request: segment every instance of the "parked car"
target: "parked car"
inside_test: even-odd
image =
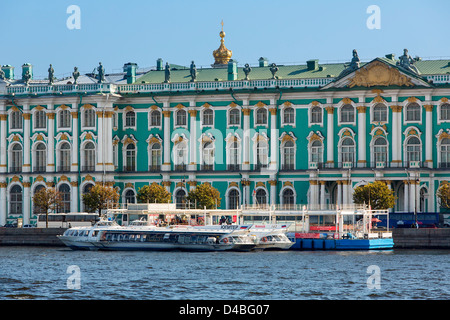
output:
[[[6,228],[16,228],[17,226],[17,224],[8,223],[3,226]]]
[[[37,226],[30,224],[26,224],[21,227],[23,228],[33,228]]]

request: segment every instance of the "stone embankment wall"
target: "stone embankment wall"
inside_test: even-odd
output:
[[[8,245],[15,246],[13,245],[45,246],[65,246],[57,237],[57,235],[62,235],[66,229],[64,228],[20,228],[0,228],[0,246],[4,246]]]
[[[429,229],[425,228],[420,229],[412,228],[395,228],[393,230],[394,248],[423,249],[450,249],[450,228]]]

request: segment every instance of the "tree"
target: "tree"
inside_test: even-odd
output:
[[[90,191],[82,196],[85,207],[87,211],[92,213],[97,211],[100,217],[101,216],[102,210],[106,209],[113,204],[118,203],[119,199],[119,194],[115,188],[101,184],[97,184],[91,188]]]
[[[359,204],[370,204],[371,209],[375,210],[379,210],[393,208],[395,204],[395,198],[393,190],[389,189],[387,185],[383,182],[379,181],[375,181],[374,183],[370,183],[356,188],[353,194],[353,199],[354,203]]]
[[[43,188],[38,191],[34,194],[33,199],[34,207],[41,212],[45,212],[46,216],[46,228],[48,228],[48,215],[49,211],[56,211],[57,208],[63,204],[62,197],[61,193],[52,187],[53,188]]]
[[[156,183],[152,183],[151,185],[146,185],[138,189],[137,196],[137,201],[140,203],[166,203],[170,202],[171,198],[171,194],[167,191],[165,187],[160,185]]]
[[[440,207],[449,209],[450,207],[450,185],[447,181],[443,181],[440,185],[436,193]]]
[[[192,190],[188,193],[187,200],[196,205],[197,208],[215,209],[215,208],[220,206],[221,200],[220,196],[220,192],[209,183],[203,183]]]

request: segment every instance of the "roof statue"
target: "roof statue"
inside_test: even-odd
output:
[[[351,61],[349,64],[345,64],[346,68],[344,71],[343,70],[339,76],[340,77],[346,75],[360,68],[360,59],[359,57],[356,49],[354,49],[352,53],[353,56]]]
[[[54,70],[52,66],[52,64],[50,64],[48,71],[48,75],[49,85],[52,85],[55,79],[54,74]]]
[[[171,72],[170,70],[170,66],[168,62],[166,62],[165,69],[165,78],[164,83],[169,83],[170,81]]]
[[[272,79],[276,79],[275,73],[276,75],[276,73],[279,69],[274,62],[273,64],[272,62],[270,69],[270,70],[272,74]]]
[[[404,53],[403,55],[399,57],[399,61],[397,63],[400,67],[407,70],[417,74],[420,75],[420,73],[416,66],[414,65],[416,61],[418,61],[421,59],[417,57],[416,58],[412,58],[408,53],[408,49],[404,49]]]
[[[0,70],[0,79],[4,80],[5,78],[5,73],[1,68]]]
[[[27,86],[29,85],[29,82],[31,78],[31,74],[30,74],[29,70],[27,70],[24,75],[24,81]]]
[[[232,51],[227,49],[224,44],[224,41],[225,33],[223,30],[223,21],[221,22],[222,28],[222,29],[220,33],[219,34],[221,38],[221,43],[218,49],[213,51],[213,55],[215,59],[215,61],[212,67],[225,67],[231,58],[232,56]]]
[[[72,75],[74,79],[74,84],[77,84],[77,80],[80,75],[80,72],[79,72],[77,67],[74,67],[74,73],[73,71]]]
[[[194,61],[192,61],[190,66],[190,70],[191,82],[194,82],[196,80],[197,74],[197,69],[195,65]]]
[[[245,80],[249,80],[249,75],[252,69],[251,68],[248,63],[247,63],[243,69],[243,70],[245,74]]]
[[[99,62],[99,67],[97,68],[98,72],[98,79],[99,81],[97,82],[101,83],[105,81],[105,74],[104,67],[103,67],[101,62]]]

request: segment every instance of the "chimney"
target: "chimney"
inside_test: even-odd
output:
[[[127,84],[130,84],[135,82],[136,80],[136,73],[137,65],[138,64],[129,62],[130,63],[125,64],[124,67],[124,72],[126,72],[126,76],[125,77],[127,80]]]
[[[3,68],[2,69],[5,74],[5,80],[14,80],[14,67],[13,67],[10,65],[5,65],[1,67]]]
[[[318,69],[318,60],[308,60],[307,63],[307,69],[313,71]]]
[[[230,59],[228,63],[228,81],[237,80],[238,75],[237,68],[237,61]]]
[[[157,63],[156,67],[157,71],[161,71],[164,70],[163,61],[163,59],[159,58],[158,60],[157,58]]]
[[[267,67],[268,65],[268,59],[264,57],[260,57],[258,61],[259,61],[259,67]]]

